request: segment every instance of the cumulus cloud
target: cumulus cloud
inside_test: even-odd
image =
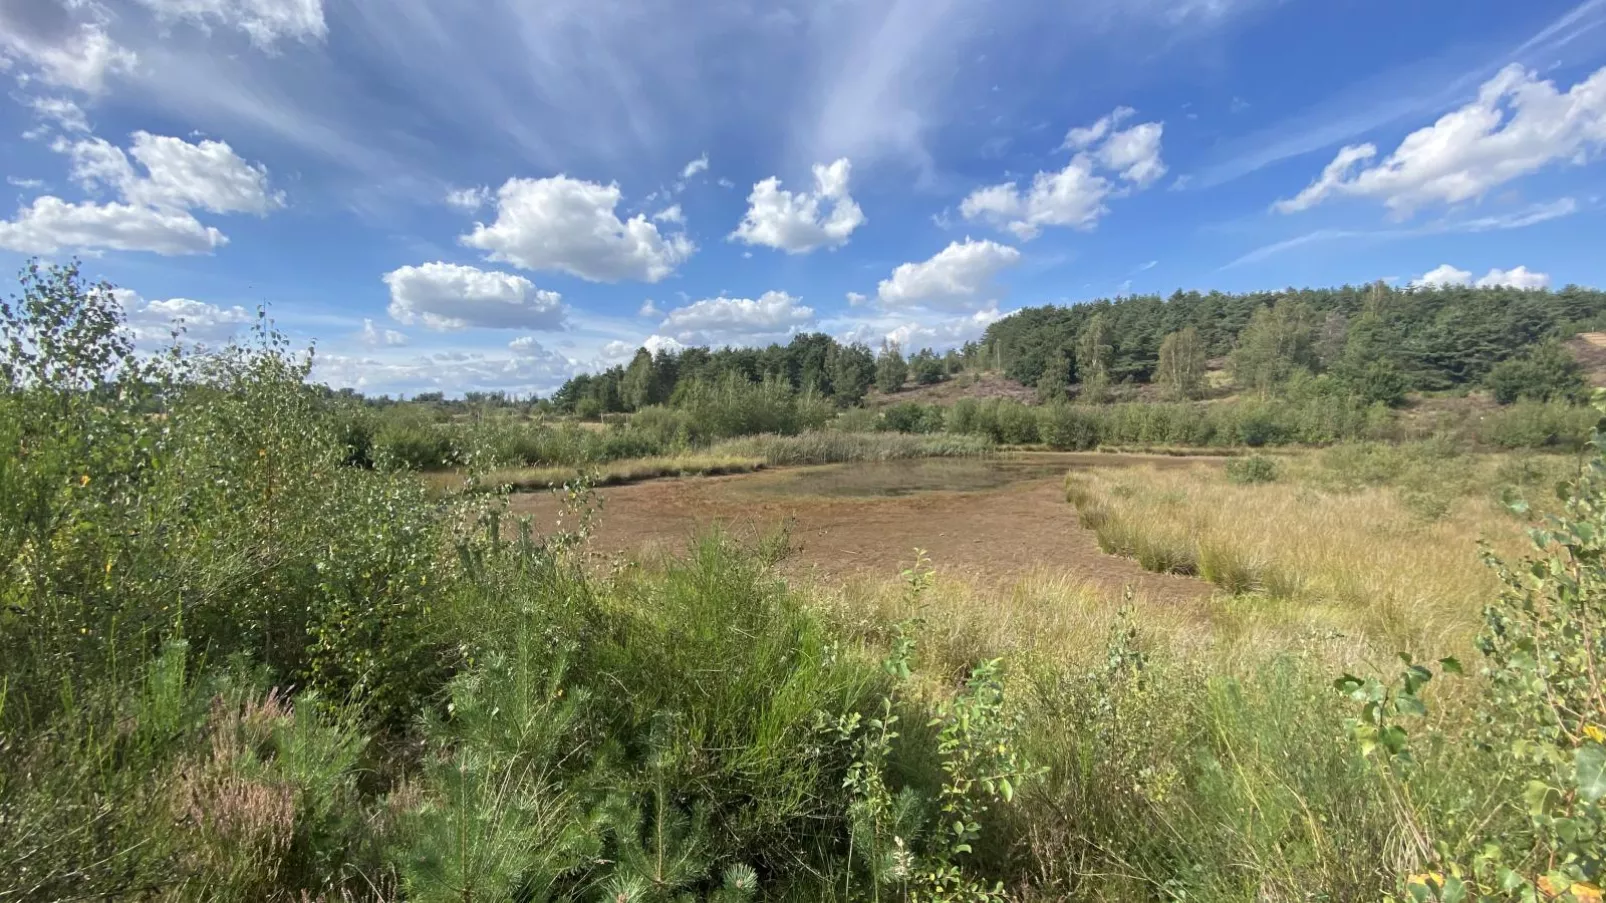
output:
[[[382,347],[394,347],[406,345],[408,341],[406,335],[394,329],[378,327],[372,319],[364,318],[362,330],[359,334],[359,339],[363,345],[371,348]]]
[[[422,323],[426,328],[442,331],[470,328],[557,330],[564,328],[567,312],[557,292],[538,289],[527,279],[518,275],[441,262],[434,262],[416,266],[404,266],[381,277],[390,289],[388,313],[402,324]]]
[[[115,191],[128,203],[169,210],[203,209],[215,213],[250,213],[263,215],[284,205],[284,194],[269,189],[267,168],[240,158],[226,142],[208,140],[192,143],[182,139],[139,131],[133,133],[131,149],[127,153],[99,137],[59,143],[58,148],[71,156],[71,176],[87,188],[104,187]],[[137,172],[129,156],[145,170],[143,176]]]
[[[988,326],[1008,315],[999,311],[995,303],[990,303],[980,309],[967,314],[950,317],[923,317],[916,319],[894,314],[861,319],[846,319],[833,324],[840,339],[845,342],[862,342],[874,347],[885,341],[895,342],[904,349],[932,348],[940,351],[980,338]]]
[[[186,20],[202,27],[216,25],[237,30],[247,35],[253,44],[262,49],[272,49],[279,40],[321,41],[328,35],[321,0],[138,0],[161,20],[168,22]]]
[[[985,222],[1025,240],[1035,237],[1045,226],[1063,226],[1090,231],[1109,210],[1107,200],[1150,187],[1168,171],[1161,157],[1163,122],[1147,122],[1116,131],[1118,125],[1135,113],[1124,106],[1089,126],[1070,129],[1063,146],[1077,152],[1062,170],[1037,173],[1025,189],[1013,181],[975,189],[960,205],[960,213],[968,220]]]
[[[1606,68],[1602,68],[1564,93],[1520,65],[1511,65],[1483,84],[1475,100],[1406,137],[1390,155],[1372,166],[1380,151],[1371,143],[1343,147],[1319,176],[1295,197],[1275,202],[1273,209],[1284,214],[1305,210],[1333,197],[1350,196],[1381,201],[1395,216],[1403,217],[1432,204],[1453,204],[1483,198],[1490,190],[1554,164],[1582,162],[1606,144]]]
[[[70,156],[70,177],[88,191],[112,191],[121,201],[72,203],[55,196],[39,196],[9,221],[0,222],[0,247],[27,253],[53,253],[61,249],[148,251],[164,255],[205,254],[228,242],[218,229],[202,225],[190,211],[264,214],[284,205],[283,194],[269,189],[266,168],[243,160],[224,142],[205,140],[195,143],[140,131],[134,134],[129,152],[95,136],[74,141],[58,138],[52,148]]]
[[[657,318],[662,316],[662,312],[652,299],[646,299],[638,310],[637,316],[644,318]]]
[[[118,203],[70,203],[54,196],[40,196],[9,221],[0,221],[0,248],[31,254],[52,254],[65,249],[104,249],[130,251],[147,251],[168,256],[208,253],[227,243],[227,238],[216,228],[204,226],[187,212],[157,209]]]
[[[998,272],[1017,263],[1021,255],[1017,249],[988,240],[974,241],[968,237],[963,241],[955,241],[926,261],[900,264],[878,287],[878,298],[887,307],[904,307],[919,306],[943,309],[963,310],[973,307],[994,289],[993,280]]]
[[[113,293],[124,309],[125,327],[136,343],[148,347],[155,347],[167,344],[177,336],[180,341],[213,346],[225,344],[253,322],[255,315],[240,306],[226,307],[189,299],[146,300],[132,290],[120,289]]]
[[[24,82],[36,80],[45,84],[95,94],[104,92],[108,77],[133,71],[138,63],[137,55],[113,41],[100,24],[92,22],[69,22],[53,23],[53,27],[41,27],[26,21],[27,13],[12,20],[14,14],[0,9],[0,68],[6,68],[6,64],[20,64],[25,70],[19,74]]]
[[[655,334],[638,343],[633,343],[620,340],[609,341],[601,348],[598,363],[599,367],[604,368],[626,363],[633,359],[638,350],[644,349],[655,356],[661,351],[675,353],[684,350],[687,346],[671,337]]]
[[[476,212],[487,204],[491,199],[492,195],[490,189],[485,186],[477,186],[449,190],[444,200],[448,205],[466,212]]]
[[[747,199],[749,207],[739,225],[728,238],[748,244],[770,247],[792,254],[807,253],[823,247],[836,248],[845,244],[853,231],[865,222],[864,215],[849,193],[851,163],[846,157],[829,164],[815,164],[812,169],[815,185],[814,192],[782,190],[780,178],[770,177],[755,184]],[[829,212],[821,210],[828,204]]]
[[[850,307],[858,307],[862,306],[869,300],[867,295],[854,291],[850,291],[846,293],[846,299]]]
[[[686,219],[679,204],[675,204],[656,213],[652,217],[653,221],[664,222],[684,226]]]
[[[681,180],[689,179],[699,173],[708,171],[709,165],[709,158],[706,152],[698,158],[687,163],[681,172]]]
[[[1484,276],[1474,281],[1471,271],[1459,269],[1449,264],[1443,264],[1411,281],[1412,287],[1470,286],[1480,288],[1504,287],[1531,290],[1547,288],[1550,283],[1550,275],[1531,271],[1524,265],[1508,270],[1493,268]]]
[[[812,326],[815,321],[815,310],[799,303],[799,299],[785,292],[769,290],[757,299],[719,297],[701,300],[670,311],[659,327],[672,338],[687,345],[733,345],[761,343],[780,339]]]
[[[594,282],[615,282],[628,279],[655,283],[668,276],[695,251],[695,245],[682,232],[666,236],[642,214],[621,222],[615,211],[622,197],[618,184],[603,185],[561,176],[539,179],[510,178],[497,193],[497,220],[490,225],[476,224],[473,232],[460,238],[464,245],[486,251],[490,260],[510,263],[526,269],[560,271]]]

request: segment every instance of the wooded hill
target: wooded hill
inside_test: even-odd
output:
[[[639,351],[631,364],[573,378],[551,398],[556,408],[586,414],[631,410],[651,404],[672,403],[692,387],[729,380],[768,381],[851,405],[860,402],[873,383],[893,392],[907,382],[930,384],[967,369],[996,370],[1050,398],[1071,396],[1095,402],[1114,384],[1159,384],[1179,398],[1204,394],[1206,370],[1225,365],[1236,388],[1272,393],[1291,381],[1326,375],[1326,389],[1355,394],[1369,401],[1396,403],[1408,392],[1489,386],[1501,400],[1575,395],[1583,384],[1576,364],[1554,342],[1579,332],[1606,327],[1606,292],[1571,285],[1557,291],[1458,287],[1397,289],[1381,284],[1241,294],[1178,292],[1169,297],[1133,296],[1074,305],[1025,308],[991,325],[981,339],[941,356],[924,349],[907,358],[893,345],[874,350],[814,332],[763,348],[690,348],[676,353]]]

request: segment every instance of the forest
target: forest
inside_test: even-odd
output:
[[[1505,402],[1521,397],[1545,400],[1577,391],[1576,367],[1547,342],[1606,325],[1606,292],[1570,286],[1554,291],[1456,287],[1396,289],[1380,283],[1369,286],[1243,294],[1179,292],[1169,297],[1138,296],[1060,307],[1025,308],[989,326],[981,339],[945,353],[840,343],[821,333],[797,335],[787,345],[636,353],[630,363],[570,380],[549,399],[556,410],[590,416],[679,402],[703,388],[732,378],[756,383],[771,380],[844,406],[859,405],[873,387],[889,395],[907,384],[931,385],[968,370],[997,370],[1050,400],[1070,396],[1099,402],[1148,385],[1176,400],[1209,394],[1204,374],[1213,360],[1230,372],[1235,385],[1263,393],[1276,392],[1300,374],[1329,376],[1325,391],[1398,406],[1410,391],[1454,391],[1491,386]]]

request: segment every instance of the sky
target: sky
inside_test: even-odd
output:
[[[260,308],[294,343],[315,348],[315,379],[377,395],[499,390],[547,394],[572,375],[628,361],[637,347],[760,345],[819,330],[845,340],[944,349],[978,337],[988,324],[1022,307],[1181,290],[1251,291],[1366,283],[1549,286],[1605,284],[1606,0],[764,0],[0,0],[0,151],[9,199],[0,205],[0,267],[81,258],[86,274],[113,282],[137,341],[154,348],[180,323],[188,341],[216,346],[249,330]]]

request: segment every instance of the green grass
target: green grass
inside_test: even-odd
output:
[[[994,453],[995,445],[983,436],[933,435],[913,435],[894,433],[849,433],[825,431],[791,436],[764,435],[731,440],[718,444],[715,449],[724,453],[754,457],[776,466],[895,460],[929,457],[977,457]]]

